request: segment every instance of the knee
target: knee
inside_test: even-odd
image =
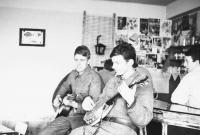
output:
[[[44,131],[43,130],[39,132],[38,135],[45,135]]]
[[[41,131],[37,134],[40,135],[45,135],[43,131]]]

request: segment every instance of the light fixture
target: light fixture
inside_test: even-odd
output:
[[[95,48],[96,54],[100,55],[104,55],[106,47],[104,44],[100,43],[99,44],[99,40],[101,36],[102,35],[98,35],[96,41],[97,39],[97,45],[96,43]]]

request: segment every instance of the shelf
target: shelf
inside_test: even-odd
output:
[[[172,51],[175,52],[173,51],[178,51],[185,52],[193,46],[194,45],[188,45],[186,46],[170,46],[167,50],[168,52]]]
[[[170,61],[181,61],[181,62],[185,60],[183,59],[170,59]]]

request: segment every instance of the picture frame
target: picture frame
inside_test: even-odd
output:
[[[45,45],[45,38],[46,30],[44,29],[40,29],[24,28],[20,28],[19,31],[19,45],[22,46],[33,46],[44,47]]]

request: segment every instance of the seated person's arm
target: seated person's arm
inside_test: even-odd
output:
[[[92,81],[89,88],[89,94],[92,98],[95,103],[97,101],[100,94],[101,94],[104,87],[104,83],[103,83],[102,79],[99,74],[95,74],[92,79]]]
[[[180,104],[184,105],[188,105],[187,104],[189,97],[188,98],[189,94],[189,88],[190,90],[188,83],[185,79],[186,78],[183,78],[177,87],[172,94],[171,98],[171,102]]]
[[[144,126],[145,126],[152,120],[153,116],[153,87],[152,89],[151,84],[147,85],[149,86],[144,86],[140,88],[139,87],[137,91],[136,92],[134,101],[131,106],[130,104],[128,107],[128,114],[130,118],[135,125],[143,127]]]
[[[137,91],[136,91],[134,100],[132,104],[127,104],[127,112],[131,120],[135,125],[143,127],[145,126],[152,120],[153,116],[153,84],[152,79],[149,73],[146,73],[148,77],[148,79],[142,85],[138,85],[137,87]]]
[[[101,93],[104,86],[104,84],[101,78],[98,74],[94,74],[92,77],[91,82],[89,88],[89,96],[85,97],[86,100],[82,99],[84,100],[82,102],[78,104],[78,110],[87,110],[88,112],[88,109],[85,109],[92,105],[93,106],[94,106],[94,102],[96,102],[97,101],[99,96]],[[86,107],[86,108],[82,107],[85,105]],[[86,98],[89,97],[91,98]],[[89,109],[90,108],[92,107],[89,107]],[[84,101],[84,105],[83,104]]]

